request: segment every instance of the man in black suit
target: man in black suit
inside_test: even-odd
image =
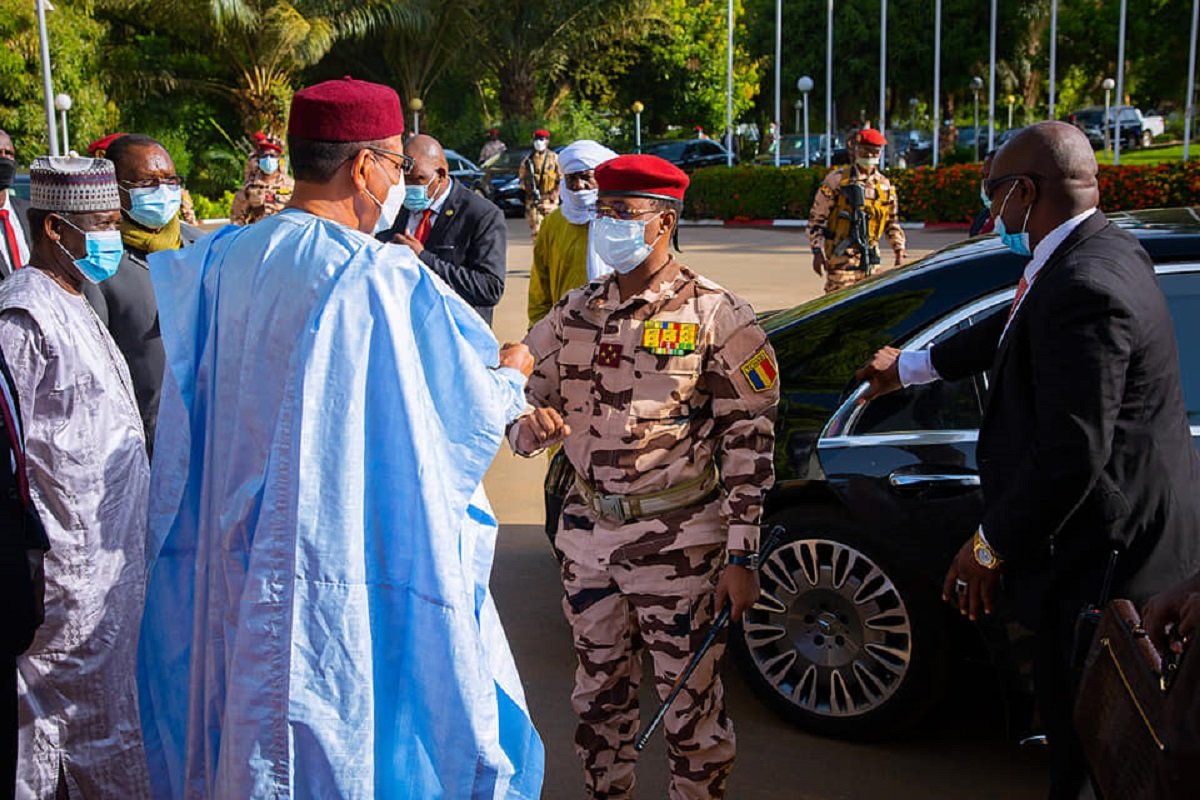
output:
[[[405,152],[412,160],[412,166],[405,174],[406,185],[404,206],[391,227],[378,235],[379,240],[409,246],[421,261],[444,280],[491,325],[494,308],[503,294],[506,271],[506,229],[503,214],[497,207],[452,179],[443,149],[435,138],[417,134],[405,144]]]
[[[983,495],[983,522],[973,538],[963,546],[947,573],[943,595],[973,619],[993,611],[993,593],[1002,575],[1012,614],[1035,631],[1039,647],[1035,664],[1039,706],[1051,742],[1052,798],[1077,798],[1085,780],[1085,764],[1072,724],[1073,685],[1070,658],[1075,619],[1085,604],[1102,602],[1106,577],[1111,573],[1113,594],[1141,601],[1195,572],[1200,564],[1200,461],[1192,441],[1182,391],[1173,323],[1149,258],[1134,238],[1108,222],[1099,209],[1096,160],[1084,134],[1068,124],[1047,121],[1027,128],[997,153],[986,188],[999,234],[1012,251],[1030,258],[1009,314],[997,314],[926,351],[881,350],[858,375],[872,384],[865,399],[908,385],[940,378],[955,380],[990,369],[992,381],[976,450]]]
[[[9,190],[15,178],[16,169],[15,150],[11,137],[6,131],[0,129],[0,278],[7,277],[15,269],[24,266],[29,259],[30,243],[26,216],[30,205]]]

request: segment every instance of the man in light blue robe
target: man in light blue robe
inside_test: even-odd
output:
[[[346,78],[297,92],[289,121],[289,148],[297,181],[290,208],[253,226],[224,228],[187,249],[156,254],[150,258],[167,361],[151,484],[147,600],[138,652],[142,722],[156,798],[538,798],[544,757],[488,586],[497,526],[480,484],[508,423],[524,409],[523,388],[533,362],[522,345],[499,348],[485,322],[407,250],[378,243],[369,233],[392,218],[403,193],[402,114],[393,89]]]

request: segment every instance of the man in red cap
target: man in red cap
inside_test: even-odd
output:
[[[480,166],[485,168],[493,161],[506,151],[507,147],[500,137],[500,129],[493,127],[488,132],[488,140],[481,149],[479,158]]]
[[[282,155],[283,149],[282,142],[260,131],[253,136],[255,146],[247,161],[243,186],[235,195],[231,208],[230,221],[236,225],[247,225],[282,211],[290,198],[294,187],[294,180],[288,175]]]
[[[532,151],[520,162],[518,178],[524,194],[525,217],[530,228],[532,237],[536,239],[542,220],[559,206],[559,186],[561,175],[557,154],[549,148],[550,132],[544,129],[539,129],[534,132],[532,142]]]
[[[871,128],[864,128],[849,142],[853,163],[830,172],[818,191],[811,210],[807,228],[809,242],[813,256],[813,271],[826,277],[825,292],[830,292],[852,285],[868,277],[880,262],[878,247],[880,238],[886,235],[895,255],[894,266],[902,266],[905,257],[906,237],[899,224],[897,195],[890,181],[879,170],[880,153],[887,140],[880,132]]]
[[[749,304],[680,263],[669,250],[689,178],[661,157],[625,154],[594,168],[599,190],[590,245],[614,271],[568,294],[525,337],[537,363],[525,394],[535,410],[510,426],[509,441],[516,452],[531,457],[560,438],[575,478],[566,496],[555,544],[561,555],[565,615],[572,628],[578,664],[572,702],[580,721],[575,740],[590,797],[629,798],[633,793],[642,645],[652,658],[656,690],[663,697],[720,609],[729,602],[734,620],[757,599],[756,559],[763,495],[773,482],[774,422],[779,389],[775,356]],[[722,798],[735,753],[734,733],[726,712],[718,669],[723,643],[708,651],[665,720],[672,775],[669,796],[673,798]]]
[[[398,94],[388,87],[347,78],[318,84],[294,94],[287,143],[297,184],[288,208],[249,227],[226,226],[187,249],[150,256],[167,361],[152,482],[146,599],[139,664],[142,718],[155,797],[370,797],[539,798],[544,750],[525,709],[523,691],[487,586],[496,528],[481,482],[509,423],[526,409],[523,388],[533,362],[521,344],[500,348],[484,320],[407,248],[379,242],[370,234],[392,223],[404,197],[403,115]]]

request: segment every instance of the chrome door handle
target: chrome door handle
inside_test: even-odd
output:
[[[891,486],[900,489],[910,489],[928,486],[975,487],[980,486],[980,479],[978,475],[961,473],[934,473],[924,474],[892,472],[888,479]]]

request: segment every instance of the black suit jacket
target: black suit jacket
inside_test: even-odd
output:
[[[484,318],[490,325],[494,306],[498,303],[503,293],[506,273],[506,228],[503,214],[495,205],[462,186],[458,181],[453,181],[441,210],[435,217],[420,260],[436,273]],[[411,213],[405,208],[398,215],[391,228],[377,235],[381,241],[390,242],[395,234],[406,230]]]
[[[28,219],[29,201],[22,199],[9,190],[8,199],[14,215],[18,217],[21,231],[28,249],[32,253],[32,244],[30,226]],[[10,274],[7,259],[0,258],[0,278],[5,277]]]
[[[165,362],[165,354],[161,339],[156,299],[150,276],[146,253],[127,247],[116,273],[98,285],[84,284],[84,294],[108,329],[127,362],[143,423],[148,454],[152,454],[156,430],[156,422]],[[186,247],[204,235],[201,229],[181,223],[182,245]]]
[[[932,363],[943,378],[958,379],[990,368],[993,377],[976,450],[984,501],[982,526],[987,539],[1006,560],[1006,579],[1015,615],[1036,628],[1046,599],[1067,605],[1098,601],[1109,556],[1115,544],[1121,551],[1115,576],[1117,592],[1139,600],[1195,572],[1200,564],[1200,462],[1189,429],[1173,323],[1150,259],[1136,240],[1097,213],[1083,222],[1051,255],[1001,340],[1006,314],[998,314],[934,347]]]

